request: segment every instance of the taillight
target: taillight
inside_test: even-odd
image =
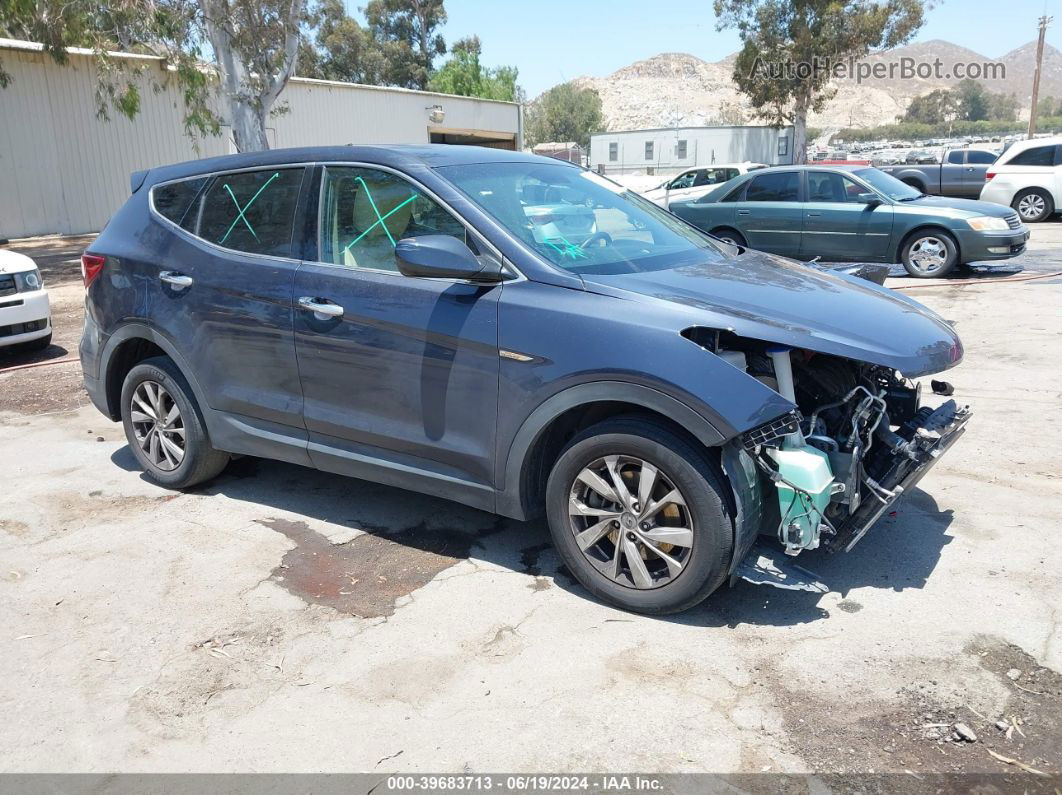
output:
[[[988,171],[985,176],[985,182],[989,181],[995,177],[996,173],[994,172]]]
[[[105,263],[105,257],[87,253],[83,253],[81,257],[81,267],[84,284],[87,289],[92,282],[101,272]]]

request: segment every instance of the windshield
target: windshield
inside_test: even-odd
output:
[[[853,173],[861,178],[878,191],[893,200],[902,201],[914,199],[925,194],[892,176],[874,168],[868,168],[854,171]]]
[[[521,162],[443,166],[437,171],[510,232],[552,264],[572,272],[607,274],[645,271],[724,259],[722,249],[699,231],[645,199],[592,172],[565,165]]]

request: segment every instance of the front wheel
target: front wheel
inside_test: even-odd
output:
[[[693,443],[653,419],[630,416],[608,420],[587,429],[573,438],[555,463],[547,484],[547,514],[554,543],[568,570],[596,597],[619,608],[646,614],[664,614],[682,611],[702,601],[725,580],[733,545],[733,528],[720,476]]]
[[[121,397],[122,419],[128,443],[148,479],[158,485],[173,489],[187,488],[211,479],[221,472],[229,461],[229,455],[212,447],[195,403],[195,399],[186,379],[170,358],[154,357],[134,366],[125,377]]]
[[[941,278],[949,273],[956,267],[959,257],[957,245],[950,235],[934,230],[915,233],[905,242],[901,251],[901,261],[908,273],[917,278]]]

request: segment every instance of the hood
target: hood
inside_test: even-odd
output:
[[[582,274],[586,289],[622,298],[659,302],[681,311],[678,330],[691,326],[730,330],[743,337],[788,345],[892,368],[910,377],[939,372],[960,362],[963,354],[961,343],[951,326],[926,307],[898,293],[854,276],[825,271],[770,254],[748,250],[742,255],[726,260],[645,272],[608,275]]]
[[[34,260],[27,256],[16,252],[4,249],[0,249],[0,272],[5,274],[22,272],[35,270],[36,266]]]
[[[964,218],[978,216],[998,217],[1003,218],[1014,214],[1014,210],[1008,206],[976,200],[939,196],[927,196],[910,201],[899,202],[895,205],[899,208],[906,207],[921,209],[929,209],[956,218]]]

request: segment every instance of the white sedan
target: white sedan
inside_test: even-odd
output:
[[[27,350],[42,350],[50,344],[52,336],[49,295],[43,286],[41,275],[34,261],[29,256],[0,248],[0,347],[21,345]]]
[[[694,199],[706,193],[714,186],[756,169],[766,168],[765,164],[745,162],[734,164],[716,164],[688,169],[649,190],[642,192],[644,196],[658,205],[667,209],[671,201],[686,201]]]

